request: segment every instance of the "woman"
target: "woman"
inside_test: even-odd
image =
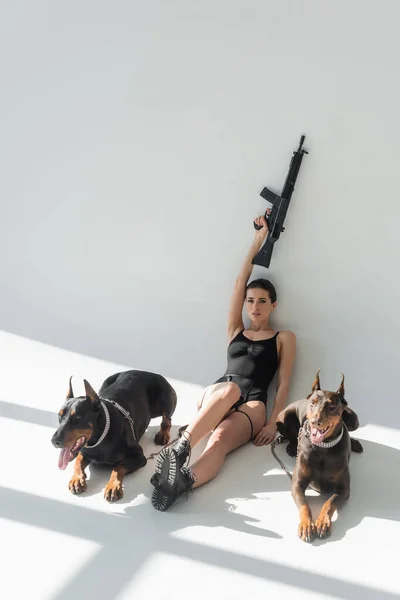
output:
[[[252,269],[252,260],[262,246],[268,231],[267,220],[262,216],[255,221],[262,228],[256,231],[254,239],[235,284],[228,316],[228,334],[229,338],[227,371],[224,376],[207,388],[198,406],[198,412],[195,418],[184,430],[180,439],[174,446],[164,449],[157,458],[155,472],[151,480],[153,486],[152,503],[157,510],[166,510],[180,495],[209,481],[217,475],[229,453],[251,440],[257,447],[272,442],[276,434],[276,418],[285,405],[295,354],[295,335],[289,331],[276,332],[270,328],[269,319],[276,306],[276,294],[274,286],[267,279],[257,279],[248,284]],[[192,448],[212,431],[205,450],[191,468],[184,466]],[[268,421],[266,407],[268,386],[278,368],[279,372],[276,395],[271,415]],[[251,324],[245,330],[242,319],[244,301]]]

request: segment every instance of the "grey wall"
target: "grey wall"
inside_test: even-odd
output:
[[[310,154],[305,160],[287,220],[287,229],[276,248],[270,271],[256,270],[276,283],[280,301],[275,317],[275,327],[295,330],[299,345],[291,399],[306,394],[318,366],[324,386],[332,389],[345,371],[349,401],[359,410],[362,421],[397,426],[399,414],[397,384],[400,286],[398,278],[400,204],[398,194],[399,134],[398,24],[400,8],[396,1],[283,2],[241,0],[80,2],[59,3],[38,0],[3,3],[0,8],[1,82],[1,244],[0,329],[76,351],[204,385],[218,377],[225,369],[225,331],[227,304],[239,264],[252,236],[252,218],[267,207],[258,194],[265,184],[280,190],[291,154],[304,132]]]

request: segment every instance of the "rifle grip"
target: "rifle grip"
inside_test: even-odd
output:
[[[253,225],[255,230],[259,230],[262,229],[262,226],[256,224],[254,220],[253,222]],[[269,222],[268,215],[268,211],[266,211],[264,215],[264,217],[266,220],[268,228],[269,230]]]

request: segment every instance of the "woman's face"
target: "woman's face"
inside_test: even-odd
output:
[[[272,303],[268,292],[261,288],[252,288],[247,290],[245,301],[246,308],[248,316],[253,322],[260,323],[266,321],[276,306],[276,302]]]

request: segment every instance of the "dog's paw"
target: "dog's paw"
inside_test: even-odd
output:
[[[74,475],[71,479],[69,483],[69,490],[74,494],[80,494],[84,492],[86,490],[87,486],[86,480],[86,476],[83,472],[81,475]]]
[[[363,451],[363,447],[359,440],[351,438],[351,450],[356,453],[362,453]]]
[[[332,523],[330,518],[329,515],[325,514],[326,515],[320,515],[317,519],[315,523],[316,532],[318,537],[320,538],[324,538],[328,537],[331,533],[331,531]]]
[[[119,500],[123,497],[123,483],[117,480],[115,481],[110,481],[106,486],[104,490],[104,497],[106,501],[111,502],[115,502]]]
[[[164,446],[164,445],[168,444],[170,440],[170,436],[169,432],[164,432],[161,430],[155,435],[154,440],[155,444]]]
[[[298,535],[301,540],[305,542],[310,543],[314,540],[316,533],[315,526],[311,519],[305,517],[300,523],[298,529]]]
[[[297,452],[297,448],[296,444],[289,442],[287,445],[286,450],[287,454],[291,457],[296,457]]]

